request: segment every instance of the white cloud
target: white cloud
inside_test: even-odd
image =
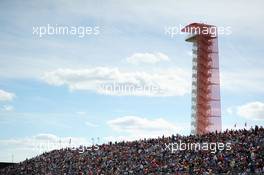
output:
[[[111,4],[110,1],[108,3],[100,4],[100,8],[98,8],[98,3],[92,3],[88,1],[86,6],[77,2],[73,4],[71,3],[63,3],[63,4],[56,2],[55,4],[57,8],[72,12],[76,14],[95,17],[95,19],[104,20],[113,23],[120,22],[138,25],[151,28],[151,29],[160,27],[161,24],[175,24],[175,21],[183,23],[187,21],[195,20],[202,22],[221,24],[231,24],[236,28],[240,29],[242,34],[244,32],[250,33],[245,28],[243,31],[243,26],[256,26],[257,22],[261,21],[261,17],[263,13],[262,9],[260,7],[263,2],[259,0],[254,3],[247,3],[249,2],[244,0],[237,4],[236,2],[222,1],[217,3],[218,9],[213,8],[216,4],[216,3],[208,0],[202,5],[195,0],[178,2],[179,1],[169,1],[165,3],[161,0],[153,1],[150,7],[148,1],[141,2],[139,6],[138,1],[130,1],[128,2],[118,1],[118,4]],[[248,14],[233,13],[247,10],[247,9],[253,12]],[[260,29],[252,27],[251,33],[255,34],[256,29],[261,35]],[[109,9],[109,15],[103,15],[104,9]],[[206,16],[206,21],[202,20],[203,18],[197,16]],[[226,8],[226,3],[228,2],[230,8]],[[246,24],[241,21],[247,21],[247,24]],[[202,10],[197,11],[197,7]],[[148,7],[148,11],[144,10]],[[190,9],[187,11],[184,9]],[[262,23],[258,25],[263,25]],[[130,13],[123,13],[128,12]]]
[[[83,137],[60,137],[53,134],[47,133],[42,133],[37,135],[29,137],[17,138],[4,139],[0,139],[1,150],[0,151],[0,155],[6,155],[7,152],[12,152],[14,155],[15,162],[23,161],[27,158],[35,157],[36,156],[44,152],[67,147],[71,146],[72,147],[77,147],[81,145],[85,145],[88,146],[92,144],[89,140]],[[0,156],[0,161],[5,161],[8,159],[2,159],[5,157]]]
[[[256,101],[257,102],[251,102],[241,106],[237,107],[237,114],[240,116],[244,117],[248,119],[257,120],[263,120],[264,118],[264,103]]]
[[[15,96],[15,94],[10,92],[5,91],[0,89],[0,101],[12,101]]]
[[[65,137],[60,137],[53,134],[47,133],[41,133],[30,137],[19,138],[13,139],[4,139],[0,140],[0,144],[3,145],[17,146],[23,147],[29,149],[33,148],[37,149],[37,146],[39,146],[39,144],[46,144],[45,146],[49,146],[47,144],[55,144],[52,146],[55,146],[54,149],[57,149],[61,147],[59,146],[64,147],[69,146],[70,139],[71,141],[71,146],[88,145],[91,143],[85,138],[81,137],[69,137],[71,136]]]
[[[221,77],[221,87],[223,87],[223,89],[229,90],[233,92],[243,92],[258,93],[262,93],[264,92],[264,88],[262,88],[264,85],[264,80],[263,76],[264,72],[263,70],[257,69],[253,70],[253,69],[246,71],[245,72],[244,69],[241,71],[235,71],[229,72],[231,71],[223,71],[225,72],[221,73],[220,79]]]
[[[146,96],[181,96],[186,94],[190,92],[190,76],[188,72],[178,68],[174,69],[162,70],[157,70],[156,72],[132,71],[122,71],[118,68],[98,67],[87,69],[60,69],[50,72],[45,73],[42,79],[51,85],[58,86],[64,85],[68,86],[70,90],[87,90],[95,92],[101,94],[122,96],[123,95]],[[130,89],[132,86],[132,90]]]
[[[236,111],[236,107],[233,106],[226,108],[226,111],[223,111],[230,115],[233,115]]]
[[[159,53],[136,53],[126,59],[128,63],[137,64],[142,63],[146,63],[153,64],[163,61],[168,61],[170,60],[168,56],[163,53],[157,52]]]
[[[107,123],[113,130],[124,133],[124,132],[128,134],[127,136],[120,136],[122,140],[127,140],[143,138],[151,138],[160,136],[165,135],[170,135],[174,134],[179,133],[179,131],[183,129],[183,127],[176,126],[176,125],[168,121],[163,118],[149,119],[143,117],[135,116],[123,116],[125,117],[116,118],[112,120],[109,120]]]
[[[79,115],[83,115],[82,116],[87,114],[87,113],[83,111],[82,111],[75,112]]]
[[[85,122],[85,126],[86,125],[90,127],[94,127],[92,128],[98,127],[98,125],[91,122],[87,122],[89,121]]]
[[[9,105],[4,105],[2,109],[2,111],[6,112],[10,112],[14,110],[14,107]]]
[[[56,141],[58,140],[58,137],[55,135],[51,134],[38,134],[38,135],[33,137],[37,140],[44,140],[53,141],[51,142]]]
[[[156,119],[152,120],[147,119],[136,116],[127,116],[123,117],[117,118],[116,119],[108,121],[108,123],[113,129],[120,130],[124,130],[128,131],[133,130],[131,131],[138,130],[148,130],[171,129],[175,129],[175,126],[173,125],[161,118]]]

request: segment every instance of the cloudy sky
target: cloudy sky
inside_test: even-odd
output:
[[[211,1],[207,0],[197,1],[193,0],[187,1],[149,1],[130,0],[88,1],[27,1],[5,0],[0,2],[0,126],[0,161],[9,162],[13,160],[17,162],[40,153],[44,150],[71,145],[99,143],[124,139],[129,140],[144,137],[154,137],[176,133],[187,135],[190,131],[191,95],[190,96],[192,59],[191,51],[192,45],[184,41],[186,35],[179,33],[172,36],[167,30],[171,27],[177,27],[186,25],[192,22],[203,22],[230,29],[231,33],[219,35],[219,48],[221,79],[222,117],[223,129],[234,128],[235,123],[238,128],[243,128],[246,121],[248,127],[256,125],[264,125],[264,61],[263,4],[262,0],[248,1],[244,0],[236,1]],[[136,90],[132,94],[127,92],[106,91],[106,87],[115,84],[120,86],[129,84],[147,88],[147,90]],[[64,35],[53,31],[61,26],[76,30]],[[85,36],[81,34],[83,28],[88,28]],[[47,30],[48,26],[54,29]]]

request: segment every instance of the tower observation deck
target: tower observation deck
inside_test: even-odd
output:
[[[221,108],[220,87],[219,66],[218,43],[217,30],[216,26],[199,23],[191,23],[183,28],[181,31],[183,32],[190,33],[186,39],[187,42],[191,42],[193,45],[192,53],[193,51],[192,70],[192,101],[191,110],[192,108],[191,117],[191,134],[202,134],[216,131],[220,132],[222,128],[221,115]]]

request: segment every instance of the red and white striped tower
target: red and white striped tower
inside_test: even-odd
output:
[[[218,45],[217,30],[216,26],[199,23],[191,23],[182,29],[182,32],[190,33],[186,39],[187,42],[193,42],[193,50],[192,85],[192,111],[191,118],[192,134],[202,134],[216,131],[220,132],[222,128],[221,115],[221,107],[220,88],[219,65]]]

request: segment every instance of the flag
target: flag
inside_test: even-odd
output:
[[[247,127],[247,123],[245,121],[245,127]]]
[[[236,129],[236,124],[234,126]]]

